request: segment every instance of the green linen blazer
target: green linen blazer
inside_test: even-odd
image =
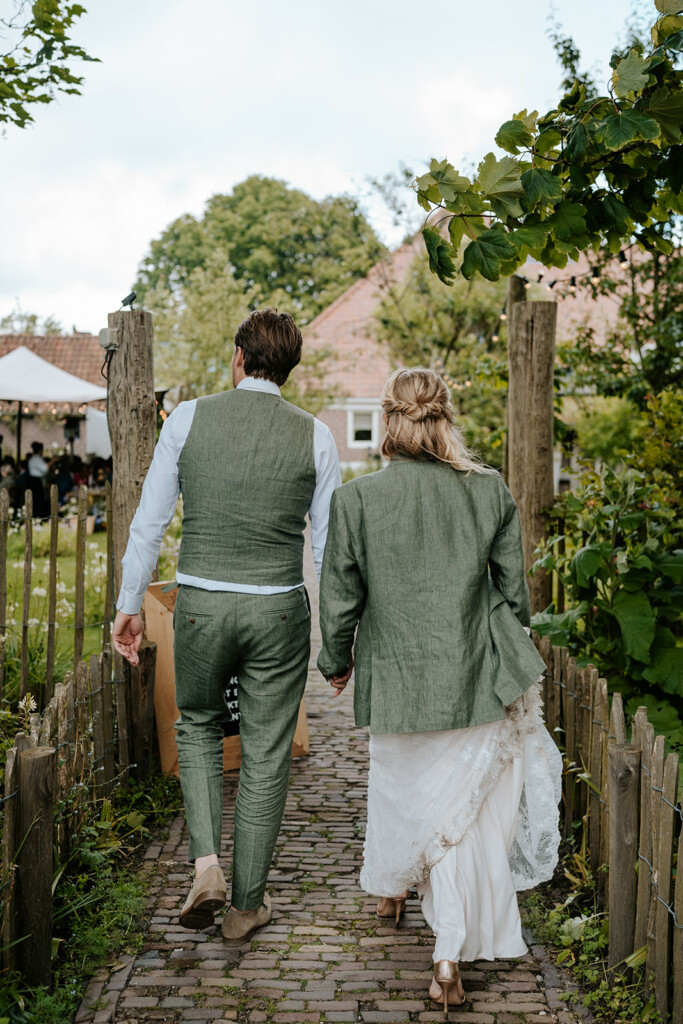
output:
[[[327,678],[345,672],[354,647],[355,669],[354,709],[357,726],[369,726],[372,733],[417,732],[467,727],[505,718],[505,707],[522,694],[546,668],[525,630],[530,618],[518,510],[499,473],[464,473],[438,463],[395,456],[384,470],[352,480],[334,492],[320,584],[320,619],[323,642],[317,665]]]

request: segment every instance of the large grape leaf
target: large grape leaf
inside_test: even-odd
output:
[[[526,109],[502,125],[495,137],[496,143],[504,150],[515,155],[519,153],[520,149],[526,149],[532,145],[538,111],[534,111],[529,115]]]
[[[555,230],[557,236],[562,242],[573,244],[575,238],[586,234],[586,222],[585,218],[586,208],[581,204],[572,202],[564,199],[556,208],[551,218],[548,218]]]
[[[422,232],[429,258],[429,269],[438,276],[440,280],[447,284],[451,284],[455,274],[455,265],[452,258],[453,252],[451,247],[444,239],[438,230],[427,226]]]
[[[453,200],[457,193],[465,191],[472,186],[469,179],[460,175],[446,159],[439,161],[432,159],[429,172],[417,178],[416,183],[419,190],[427,193],[435,186],[444,200]]]
[[[493,281],[498,280],[502,263],[507,260],[512,260],[516,255],[516,249],[507,238],[505,232],[500,228],[492,228],[483,232],[477,239],[470,242],[464,250],[462,268],[462,273],[465,278],[470,279],[478,272],[487,279]]]
[[[660,137],[660,127],[656,120],[644,113],[630,108],[607,116],[599,127],[596,136],[609,150],[619,150],[638,137],[650,140]]]
[[[683,696],[683,648],[675,647],[667,647],[656,650],[648,667],[643,670],[643,675],[649,682],[657,684],[666,692]]]
[[[523,227],[513,230],[509,235],[510,240],[521,253],[523,249],[529,250],[539,250],[543,248],[546,242],[548,235],[548,228],[543,224],[529,225],[525,224]]]
[[[562,181],[550,171],[540,168],[532,168],[522,173],[521,180],[527,205],[531,209],[540,201],[547,203],[557,202],[562,196]]]
[[[680,0],[655,0],[655,7],[662,15],[675,15],[683,10],[683,2]]]
[[[605,218],[622,234],[626,233],[631,227],[631,218],[628,210],[621,198],[615,195],[609,194],[602,200],[602,211]]]
[[[683,97],[679,95],[672,95],[667,88],[661,88],[656,90],[646,111],[656,119],[668,140],[677,141],[681,139],[681,126],[683,122]]]
[[[636,49],[632,48],[627,57],[618,62],[612,76],[612,80],[615,92],[620,97],[626,97],[630,91],[634,93],[641,91],[648,84],[649,76],[649,68],[652,63],[651,59],[643,58]]]
[[[519,200],[525,194],[520,180],[521,170],[519,162],[508,156],[498,161],[493,153],[488,153],[479,165],[477,183],[480,189],[490,202],[496,214],[503,220],[508,216],[521,217],[523,213]]]
[[[656,618],[647,595],[643,592],[628,593],[620,590],[614,597],[611,609],[618,622],[627,654],[639,661],[648,663],[650,659],[650,650],[655,633]]]
[[[683,28],[683,18],[669,14],[656,21],[651,30],[651,36],[653,44],[657,47],[668,44],[668,38],[679,31]]]

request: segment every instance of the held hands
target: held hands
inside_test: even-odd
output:
[[[138,652],[143,638],[143,624],[140,615],[128,615],[119,611],[116,616],[113,627],[113,643],[115,650],[123,656],[131,665],[135,666],[139,664]]]
[[[354,664],[352,656],[350,663],[345,673],[342,675],[331,677],[328,680],[330,684],[336,691],[334,695],[336,697],[342,693],[346,686],[352,674]]]

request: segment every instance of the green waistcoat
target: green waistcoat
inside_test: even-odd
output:
[[[178,462],[180,487],[183,498],[183,523],[178,568],[181,573],[215,580],[258,585],[295,586],[303,581],[303,533],[307,514],[316,483],[314,456],[314,418],[276,395],[237,389],[198,399],[192,425]]]
[[[326,676],[341,674],[349,664],[356,628],[354,706],[357,725],[369,725],[372,733],[414,732],[459,728],[503,719],[506,706],[523,693],[546,668],[524,628],[529,622],[529,600],[524,571],[519,517],[514,500],[498,473],[469,474],[432,462],[395,457],[384,470],[351,481],[334,492],[320,587],[320,613],[323,647],[317,663]]]

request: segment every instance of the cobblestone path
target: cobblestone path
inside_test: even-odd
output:
[[[172,822],[167,841],[146,851],[145,869],[154,875],[150,898],[150,921],[141,954],[121,958],[125,966],[113,972],[104,971],[91,981],[76,1022],[129,1024],[237,1021],[242,1022],[367,1022],[437,1022],[444,1016],[426,996],[430,978],[432,939],[415,898],[411,900],[400,928],[386,927],[374,916],[375,903],[358,886],[365,815],[367,736],[353,727],[351,693],[334,700],[315,668],[313,656],[306,699],[311,737],[311,756],[292,763],[290,793],[269,884],[273,905],[273,920],[238,951],[224,947],[219,926],[200,933],[181,929],[176,921],[192,880],[187,858],[188,837],[182,817]],[[468,1003],[451,1011],[449,1020],[463,1024],[568,1024],[575,1019],[558,998],[559,978],[536,947],[522,961],[464,964],[463,977]],[[237,772],[226,775],[224,807],[224,866],[230,866]],[[314,625],[313,654],[320,644]],[[314,604],[317,587],[308,586]]]

